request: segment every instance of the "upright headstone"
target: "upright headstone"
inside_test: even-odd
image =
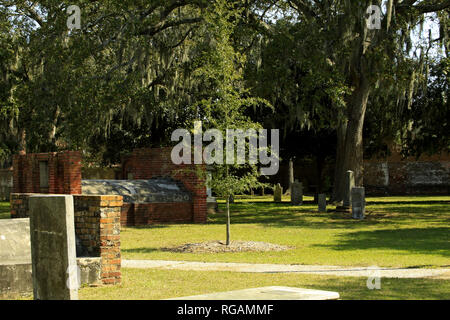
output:
[[[30,230],[32,265],[33,287],[34,299],[41,300],[78,300],[78,277],[76,257],[76,246],[74,222],[74,213],[73,196],[65,195],[51,195],[47,196],[40,195],[29,197],[30,221]]]
[[[292,157],[289,161],[289,192],[292,192],[292,185],[295,181],[294,180],[294,171],[293,160]]]
[[[352,217],[355,219],[364,219],[365,213],[365,188],[363,187],[356,187],[352,188]]]
[[[291,188],[291,204],[294,205],[302,205],[303,203],[303,187],[302,183],[301,183],[296,180],[292,183]]]
[[[354,172],[349,170],[349,171],[346,172],[346,177],[344,194],[343,205],[345,207],[350,207],[352,204],[351,196],[352,192],[352,188],[356,186],[355,185]]]
[[[318,211],[321,212],[327,212],[326,206],[327,208],[326,194],[319,194],[318,197]]]
[[[274,191],[274,202],[282,202],[282,197],[283,189],[279,183],[275,186]]]

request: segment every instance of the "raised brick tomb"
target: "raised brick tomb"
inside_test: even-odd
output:
[[[197,170],[206,171],[205,165],[176,165],[170,160],[172,148],[154,148],[152,149],[137,149],[129,156],[124,158],[122,162],[122,176],[137,180],[145,180],[164,177],[169,177],[182,183],[187,190],[191,194],[191,198],[190,202],[178,202],[164,203],[160,202],[148,203],[138,203],[134,204],[134,217],[130,217],[130,208],[123,209],[123,216],[127,217],[127,225],[131,225],[128,221],[132,221],[136,225],[156,223],[206,223],[207,215],[206,201],[207,197],[205,182],[205,174],[198,174]]]

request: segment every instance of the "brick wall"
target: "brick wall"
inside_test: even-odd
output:
[[[149,179],[157,177],[171,177],[182,182],[186,188],[192,195],[192,218],[186,222],[188,211],[185,210],[187,204],[179,204],[175,203],[168,205],[164,204],[145,204],[145,207],[135,208],[135,224],[145,220],[149,221],[162,222],[163,217],[158,212],[158,208],[170,215],[172,220],[166,222],[184,222],[205,223],[207,219],[206,200],[207,197],[204,172],[207,168],[203,165],[176,165],[171,162],[171,154],[172,148],[154,148],[150,149],[135,149],[132,154],[122,160],[122,176],[126,179]],[[203,171],[203,174],[197,174],[197,170]],[[142,217],[139,214],[147,214]],[[146,207],[149,211],[145,213]],[[151,215],[153,211],[156,215]]]
[[[13,155],[13,193],[30,193],[53,194],[81,194],[81,153],[77,151],[66,151],[57,153],[48,153],[17,155]],[[48,186],[42,187],[40,181],[40,162],[46,162],[48,165]]]
[[[28,199],[32,194],[18,194],[12,193],[10,197],[10,210],[11,218],[29,218],[29,214]]]
[[[74,195],[75,231],[83,245],[92,256],[100,256],[102,265],[101,274],[101,279],[104,284],[117,284],[121,282],[121,265],[120,242],[120,224],[121,208],[123,203],[122,196],[108,195],[110,196],[98,196]]]
[[[120,241],[120,228],[121,208],[123,203],[122,196],[100,196],[74,195],[74,208],[75,232],[82,244],[87,250],[90,256],[101,257],[101,281],[105,284],[119,284],[121,281],[121,264]],[[32,194],[11,194],[11,218],[29,218],[28,199]]]
[[[132,220],[134,224],[127,224],[137,226],[142,225],[172,223],[193,223],[193,213],[192,215],[193,206],[191,202],[179,202],[177,203],[135,203],[133,212],[134,214]]]
[[[412,157],[407,159],[402,158],[398,150],[394,150],[392,155],[384,159],[372,159],[364,161],[364,184],[368,194],[377,195],[433,194],[450,194],[450,154],[438,154],[431,156],[424,155],[417,159]]]

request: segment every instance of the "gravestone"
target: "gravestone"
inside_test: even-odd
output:
[[[274,202],[282,202],[282,197],[283,189],[279,183],[275,186],[274,191]]]
[[[301,183],[296,180],[296,181],[291,184],[291,204],[294,205],[302,205],[303,203],[303,187],[302,183]]]
[[[78,295],[77,287],[78,283],[76,255],[76,246],[74,222],[74,211],[73,196],[63,195],[48,195],[50,196],[39,195],[29,197],[30,219],[30,229],[33,287],[34,299],[41,300],[78,300]]]
[[[319,194],[318,197],[318,211],[321,212],[327,212],[326,206],[327,208],[326,194]]]
[[[364,219],[365,213],[365,188],[363,187],[356,187],[352,188],[352,217],[355,219]]]
[[[346,173],[345,188],[344,193],[343,206],[346,207],[350,207],[352,204],[351,196],[352,194],[352,188],[356,186],[355,185],[354,172],[349,170]]]

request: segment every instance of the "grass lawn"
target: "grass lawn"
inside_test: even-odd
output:
[[[318,214],[316,205],[306,203],[302,206],[294,207],[287,202],[276,204],[271,201],[272,196],[258,197],[236,197],[236,202],[232,207],[232,219],[231,234],[232,240],[262,241],[292,246],[292,250],[281,252],[255,253],[257,252],[202,254],[165,252],[161,248],[196,242],[215,240],[223,240],[225,236],[225,213],[210,215],[207,225],[156,225],[144,227],[123,228],[121,234],[121,249],[123,259],[148,259],[260,263],[313,264],[350,266],[413,267],[442,267],[450,265],[450,197],[402,197],[368,198],[367,219],[362,221],[355,221],[344,215],[331,212]],[[0,201],[0,218],[9,218],[9,203]],[[224,210],[223,201],[219,201],[220,208]]]
[[[113,287],[91,288],[82,288],[79,292],[79,298],[85,300],[108,300],[145,299],[154,300],[225,291],[265,286],[288,286],[340,292],[341,299],[421,299],[449,299],[450,285],[450,280],[412,279],[381,279],[381,290],[369,290],[366,285],[367,278],[337,277],[318,275],[278,274],[257,274],[222,272],[201,272],[197,271],[122,269],[123,283]]]
[[[0,202],[0,219],[9,219],[10,217],[10,206],[9,202]]]
[[[295,249],[283,252],[251,253],[226,253],[206,254],[161,252],[161,248],[189,243],[213,240],[223,240],[225,236],[225,213],[210,216],[207,225],[159,225],[122,229],[121,250],[124,259],[148,259],[264,263],[311,264],[353,266],[408,267],[441,267],[450,265],[450,197],[404,197],[368,198],[367,219],[362,221],[355,221],[342,214],[330,213],[318,213],[316,205],[310,204],[294,207],[287,202],[279,204],[273,203],[271,195],[264,197],[237,197],[236,202],[232,207],[232,219],[231,234],[232,240],[262,241],[291,246]],[[224,210],[223,200],[218,205]]]

